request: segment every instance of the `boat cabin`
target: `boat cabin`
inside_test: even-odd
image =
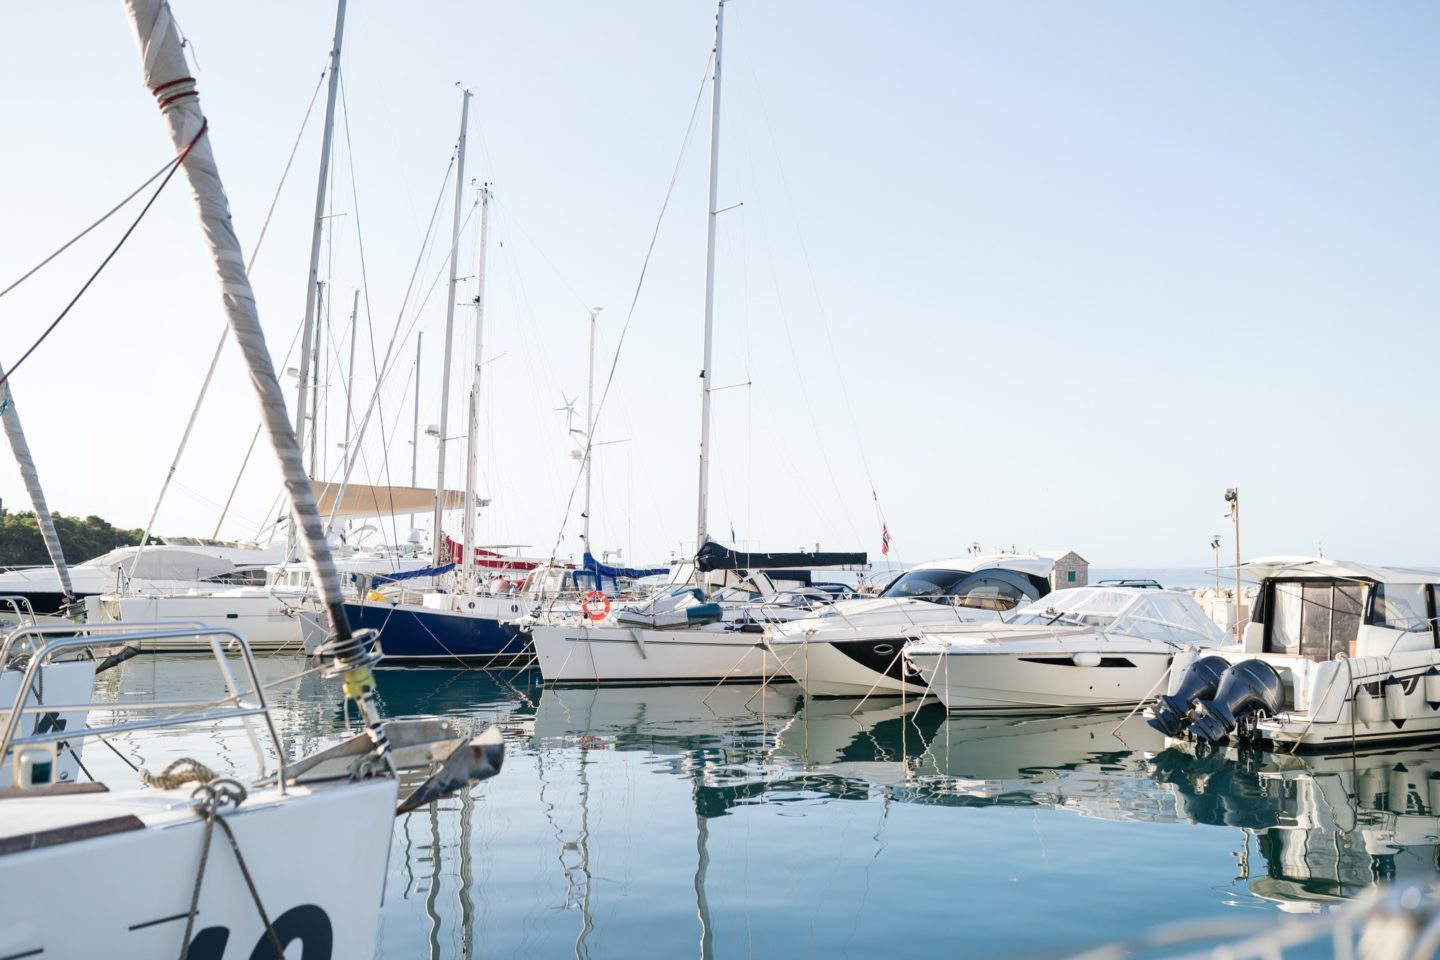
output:
[[[1245,652],[1296,656],[1319,662],[1345,657],[1390,656],[1396,653],[1440,648],[1435,616],[1440,608],[1440,572],[1391,568],[1319,558],[1267,558],[1243,564],[1242,569],[1260,582],[1252,618],[1244,629],[1243,642]]]

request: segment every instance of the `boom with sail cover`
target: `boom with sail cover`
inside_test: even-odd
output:
[[[707,541],[697,553],[695,559],[696,569],[702,572],[723,570],[831,567],[861,567],[867,565],[867,554],[863,552],[854,553],[826,552],[756,553],[734,551],[714,541]]]

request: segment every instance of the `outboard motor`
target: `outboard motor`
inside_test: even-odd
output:
[[[1190,731],[1198,738],[1212,742],[1219,742],[1235,729],[1239,721],[1261,710],[1272,716],[1279,712],[1284,698],[1284,684],[1278,672],[1269,664],[1259,659],[1247,659],[1227,669],[1221,678],[1213,699],[1198,701],[1191,712]]]
[[[1192,703],[1198,700],[1212,698],[1216,693],[1221,677],[1229,667],[1229,663],[1221,657],[1210,655],[1195,659],[1186,669],[1174,694],[1160,696],[1146,720],[1149,725],[1169,737],[1176,737],[1181,733]]]

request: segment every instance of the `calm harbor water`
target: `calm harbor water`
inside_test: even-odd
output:
[[[1440,751],[1414,749],[1365,757],[1296,757],[1254,753],[1194,757],[1170,750],[1143,723],[1109,715],[1032,719],[953,719],[934,707],[896,701],[804,701],[798,686],[545,689],[536,676],[447,669],[380,669],[376,674],[386,715],[442,714],[476,727],[500,723],[509,745],[504,771],[470,792],[395,820],[378,957],[811,957],[1058,956],[1170,922],[1310,912],[1353,895],[1380,878],[1436,879]],[[337,683],[308,674],[300,658],[263,658],[260,665],[290,755],[300,756],[345,734]],[[251,756],[238,732],[193,732],[119,739],[120,754],[153,770],[183,754],[253,774]],[[119,698],[196,692],[205,658],[139,657],[104,677]],[[103,780],[134,777],[116,755],[87,748],[86,763]]]

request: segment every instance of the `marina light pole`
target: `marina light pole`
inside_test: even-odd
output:
[[[1235,628],[1237,641],[1242,639],[1243,635],[1241,623],[1241,579],[1240,506],[1238,488],[1232,487],[1226,490],[1224,497],[1230,508],[1229,515],[1233,522],[1235,550],[1235,592],[1234,597],[1235,619]]]
[[[1216,534],[1211,537],[1210,545],[1214,553],[1214,564],[1216,584],[1216,595],[1218,599],[1221,589],[1220,572],[1219,568],[1220,564],[1219,554],[1221,543],[1221,535]]]

